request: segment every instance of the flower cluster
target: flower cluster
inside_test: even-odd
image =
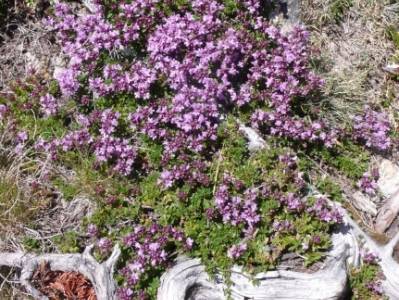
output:
[[[234,260],[242,256],[245,252],[247,249],[247,244],[245,243],[241,243],[237,245],[233,245],[229,250],[228,249],[227,256]]]
[[[297,166],[297,157],[289,153],[284,154],[279,156],[279,161],[287,166],[287,168],[291,168],[295,169]]]
[[[365,193],[372,196],[376,194],[377,188],[378,188],[377,181],[379,177],[378,169],[374,169],[370,172],[367,172],[363,174],[362,178],[358,181],[357,186]]]
[[[288,194],[281,197],[279,199],[282,204],[286,206],[289,211],[296,212],[300,212],[304,209],[305,205],[305,204],[298,196],[293,193],[288,193]]]
[[[225,113],[235,107],[240,108],[256,101],[261,109],[253,112],[252,121],[255,126],[272,134],[308,142],[321,142],[328,146],[335,144],[336,134],[326,124],[319,120],[310,121],[299,116],[293,107],[296,102],[309,96],[322,85],[322,81],[309,69],[309,34],[302,28],[295,28],[291,33],[283,34],[260,15],[261,1],[240,1],[238,7],[243,11],[236,16],[244,26],[233,26],[223,13],[224,6],[219,2],[211,0],[197,0],[177,13],[167,14],[162,8],[175,5],[173,1],[163,1],[150,0],[137,3],[121,2],[110,7],[97,0],[90,14],[77,14],[64,2],[55,5],[55,17],[46,21],[55,32],[68,61],[67,67],[57,73],[56,78],[65,97],[82,98],[80,102],[88,105],[94,98],[128,94],[138,101],[138,106],[129,116],[132,129],[147,136],[163,145],[163,169],[161,181],[168,187],[178,180],[187,180],[186,176],[181,174],[192,165],[183,158],[188,152],[205,156],[214,150],[218,126],[223,120]],[[136,154],[134,148],[135,141],[118,136],[110,126],[101,138],[94,136],[89,140],[99,161],[116,161],[115,169],[123,174],[130,174]],[[47,97],[41,102],[45,112],[53,114],[56,110],[53,99]],[[176,159],[186,161],[181,167],[171,167],[169,162]],[[197,182],[206,180],[203,172],[199,169]],[[115,17],[113,21],[107,18],[110,9]],[[104,62],[106,56],[115,58]],[[165,91],[159,92],[160,86]]]
[[[148,227],[140,225],[135,226],[132,232],[123,238],[123,244],[132,251],[133,257],[120,272],[125,277],[127,286],[121,289],[120,293],[132,295],[136,293],[132,290],[139,284],[140,280],[148,270],[166,266],[170,254],[168,251],[170,244],[179,243],[183,245],[186,249],[190,249],[193,245],[192,239],[186,237],[182,232],[171,226],[166,226],[164,227],[156,223],[153,223]]]
[[[44,151],[48,153],[56,160],[58,151],[68,151],[85,148],[92,149],[99,163],[113,162],[115,171],[123,175],[129,175],[132,171],[133,165],[137,156],[137,150],[130,138],[122,138],[115,136],[118,124],[118,120],[120,116],[118,112],[113,112],[110,108],[99,114],[94,112],[91,117],[92,120],[83,116],[78,116],[77,121],[81,128],[77,130],[68,132],[61,138],[50,141],[45,141],[41,139],[36,142],[36,149]],[[89,131],[90,124],[94,128],[99,118],[100,127],[98,131],[99,135],[93,136]]]
[[[382,295],[383,293],[382,282],[380,280],[376,280],[367,283],[366,286],[371,292],[377,295]]]
[[[98,241],[97,246],[102,254],[106,254],[110,252],[112,248],[113,244],[111,240],[107,238],[102,238]]]
[[[87,235],[90,237],[96,237],[99,233],[98,227],[94,224],[89,224],[87,228]]]
[[[376,295],[382,295],[383,291],[381,279],[378,273],[376,273],[374,277],[372,279],[365,283],[365,287],[372,293]],[[377,264],[378,260],[378,256],[374,253],[366,249],[362,249],[362,253],[361,254],[363,262],[364,263],[366,267],[370,267],[374,268]]]
[[[68,132],[64,137],[50,141],[47,141],[41,138],[37,139],[35,146],[36,150],[43,151],[49,154],[54,160],[58,158],[58,151],[68,151],[82,148],[88,146],[90,146],[93,140],[89,132],[85,129],[81,129],[74,131]]]
[[[16,134],[16,144],[14,149],[15,153],[19,154],[21,153],[25,146],[25,144],[28,140],[28,133],[25,131],[21,131]]]
[[[55,76],[59,84],[61,90],[64,96],[68,97],[74,95],[78,90],[80,85],[78,80],[78,76],[81,74],[76,69],[64,69],[59,71]]]
[[[48,94],[46,94],[40,98],[40,101],[41,109],[45,116],[50,116],[55,115],[58,111],[58,105],[57,101],[52,95]]]
[[[321,122],[314,122],[308,125],[306,121],[296,119],[282,115],[280,116],[271,114],[264,111],[256,111],[252,117],[252,122],[255,128],[261,128],[268,124],[273,124],[268,131],[273,135],[289,137],[295,140],[306,142],[308,141],[315,142],[321,142],[327,147],[332,147],[336,142],[337,138],[337,134],[334,130],[326,131],[326,126]]]
[[[118,120],[120,116],[119,112],[114,112],[110,109],[106,109],[100,114],[101,126],[100,130],[101,135],[94,143],[94,152],[98,162],[115,161],[114,170],[124,175],[128,175],[131,173],[134,162],[137,155],[137,151],[130,139],[126,138],[115,137],[114,134],[118,125]]]
[[[377,255],[373,253],[368,251],[364,251],[362,254],[362,258],[364,263],[369,264],[376,264],[378,259],[378,257]]]
[[[311,213],[321,220],[321,221],[331,223],[338,223],[338,224],[343,222],[343,216],[342,214],[337,207],[331,206],[326,199],[322,197],[318,197],[313,205],[306,210],[310,213]]]
[[[367,147],[382,151],[388,150],[391,146],[391,139],[389,135],[391,127],[388,117],[385,113],[373,111],[371,108],[366,106],[363,115],[358,115],[353,118],[353,137],[357,140],[364,142]]]
[[[106,65],[103,70],[103,77],[89,78],[89,88],[96,97],[122,93],[132,93],[136,98],[149,99],[150,97],[150,89],[151,85],[156,79],[153,71],[145,66],[143,62],[137,61],[139,62],[133,62],[129,70],[123,70],[122,66],[118,64],[114,64]]]
[[[291,231],[294,227],[293,223],[291,221],[287,220],[275,220],[273,223],[273,230],[277,232],[282,232]]]
[[[258,207],[257,203],[258,197],[258,192],[253,189],[248,189],[244,190],[244,186],[241,182],[226,174],[224,174],[223,183],[218,187],[215,196],[215,202],[216,206],[225,223],[229,223],[235,226],[243,224],[245,225],[245,234],[250,235],[254,230],[256,225],[260,220],[260,216],[258,212]]]
[[[160,176],[160,183],[166,188],[170,187],[175,183],[181,181],[189,184],[192,186],[199,184],[204,186],[208,186],[210,179],[205,173],[207,166],[204,162],[199,160],[194,161],[185,163],[178,165],[174,165],[171,169],[163,171]]]

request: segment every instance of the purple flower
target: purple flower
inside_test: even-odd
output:
[[[59,84],[61,90],[64,96],[69,97],[73,96],[78,90],[80,85],[78,81],[78,77],[80,73],[80,72],[74,69],[65,69],[61,71],[56,75],[56,78]],[[52,99],[50,95],[50,99],[46,99],[46,101],[50,103],[54,103],[56,101]],[[44,105],[41,101],[42,106]]]
[[[45,116],[50,116],[55,115],[58,111],[58,104],[56,100],[52,95],[48,94],[45,94],[47,95],[41,97],[40,100],[41,109]]]
[[[287,220],[275,220],[272,226],[274,231],[275,230],[276,232],[280,232],[291,231],[293,228],[293,224],[291,221]]]
[[[186,241],[186,245],[187,249],[191,249],[192,248],[194,243],[193,239],[189,238],[187,238]]]
[[[325,222],[331,223],[335,223],[339,224],[343,222],[343,216],[342,214],[337,207],[333,206],[330,206],[325,198],[321,197],[320,197],[318,198],[317,198],[313,206],[307,208],[307,212],[311,213],[322,221]]]
[[[87,228],[87,235],[90,237],[95,237],[97,236],[99,232],[97,226],[94,224],[89,224]]]
[[[377,181],[379,177],[378,170],[374,169],[371,173],[367,172],[363,174],[362,178],[358,181],[357,186],[364,192],[369,195],[373,196],[375,195],[378,188]]]
[[[246,224],[245,232],[248,236],[253,232],[256,224],[260,221],[260,217],[258,213],[258,204],[257,206],[258,195],[256,191],[252,189],[247,189],[240,195],[234,190],[238,187],[242,188],[238,181],[231,177],[225,174],[224,179],[224,183],[217,188],[215,195],[215,205],[223,219],[223,223],[229,223],[235,226],[242,224]]]
[[[0,104],[0,120],[4,119],[6,115],[6,114],[8,111],[8,107],[6,105],[2,104]]]
[[[117,291],[117,293],[118,299],[123,300],[131,300],[134,294],[134,292],[129,288],[119,288]]]
[[[363,261],[364,263],[369,264],[376,264],[378,257],[377,255],[371,252],[365,251],[363,251],[362,255]]]
[[[111,251],[113,244],[111,240],[107,238],[102,238],[98,241],[97,245],[101,252],[103,253],[107,253]]]
[[[180,243],[188,249],[192,247],[194,241],[190,238],[186,238],[183,232],[171,226],[161,226],[157,223],[153,223],[148,227],[138,225],[134,227],[132,232],[123,238],[123,244],[127,247],[131,249],[134,254],[132,258],[128,263],[126,267],[121,270],[121,273],[127,281],[129,285],[134,286],[138,285],[144,273],[150,269],[165,266],[167,262],[169,254],[167,251],[168,247],[171,243]]]
[[[373,111],[370,107],[366,106],[362,115],[358,115],[353,118],[354,125],[353,126],[353,137],[358,140],[364,142],[367,147],[382,151],[388,150],[391,146],[391,139],[389,136],[391,129],[391,125],[389,121],[388,117],[385,113]]]
[[[313,243],[317,245],[321,243],[321,239],[320,236],[316,235],[317,236],[313,236],[312,241]]]
[[[245,243],[241,243],[237,245],[234,245],[230,248],[228,249],[227,256],[232,259],[236,259],[240,257],[244,254],[247,249],[247,244]]]
[[[287,195],[282,197],[280,200],[283,204],[285,204],[288,209],[289,210],[294,212],[294,211],[298,212],[302,211],[305,206],[304,202],[297,196],[293,193],[288,193]]]
[[[16,138],[17,136],[17,142],[20,143],[25,143],[28,139],[28,133],[25,131],[20,131],[19,133],[18,131]]]
[[[375,281],[368,282],[366,285],[367,288],[372,292],[377,295],[381,295],[383,294],[383,290],[382,285],[380,281],[374,280]]]

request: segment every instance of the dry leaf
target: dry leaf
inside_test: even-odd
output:
[[[81,274],[77,272],[70,272],[52,271],[48,263],[43,261],[35,271],[32,278],[32,282],[36,288],[51,300],[97,300],[94,289],[90,281]]]

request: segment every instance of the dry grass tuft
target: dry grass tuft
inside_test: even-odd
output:
[[[53,34],[45,29],[40,20],[35,20],[19,24],[11,37],[0,32],[0,37],[5,41],[0,43],[0,91],[3,90],[7,91],[7,85],[18,79],[22,79],[36,73],[41,73],[46,74],[47,78],[50,78],[53,67],[58,63],[59,53],[59,49],[53,42]]]
[[[328,109],[323,111],[324,117],[335,123],[349,123],[350,116],[360,111],[365,104],[379,106],[384,100],[390,87],[389,76],[382,70],[394,53],[393,43],[387,37],[387,27],[399,25],[399,4],[390,5],[390,1],[380,0],[371,0],[367,1],[361,0],[302,0],[302,7],[303,18],[313,33],[313,44],[321,50],[323,67],[320,71],[326,80],[324,95],[329,104]],[[341,2],[343,9],[338,17],[332,8]]]
[[[47,166],[41,162],[30,158],[28,154],[30,150],[28,148],[24,153],[16,154],[11,146],[8,146],[7,135],[5,132],[0,139],[0,222],[0,250],[15,250],[20,248],[17,241],[18,235],[22,232],[26,226],[31,226],[41,213],[49,208],[53,200],[54,195],[50,189],[45,185],[38,184],[46,174],[47,170]]]

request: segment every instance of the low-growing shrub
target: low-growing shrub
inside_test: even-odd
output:
[[[14,133],[16,151],[31,145],[41,155],[64,167],[59,174],[50,174],[51,183],[69,200],[80,194],[89,195],[97,201],[97,210],[84,220],[85,233],[68,232],[53,239],[59,251],[76,252],[82,249],[81,241],[96,243],[96,254],[99,259],[106,257],[116,242],[122,245],[122,257],[117,277],[120,299],[154,298],[160,275],[180,253],[200,258],[210,273],[221,272],[228,278],[231,267],[240,263],[250,274],[275,268],[286,252],[296,253],[304,265],[308,266],[322,259],[331,246],[330,235],[335,225],[342,222],[341,213],[324,198],[310,196],[305,173],[308,162],[294,152],[308,154],[330,165],[351,179],[360,179],[367,168],[368,155],[359,155],[363,148],[348,141],[348,136],[370,147],[388,151],[391,141],[387,138],[390,128],[375,111],[367,110],[354,126],[354,132],[334,127],[303,103],[318,97],[323,81],[310,68],[309,32],[299,26],[285,34],[268,22],[262,1],[215,1],[211,0],[179,1],[114,1],[96,0],[91,12],[82,14],[75,11],[72,5],[62,2],[55,4],[54,15],[45,22],[55,33],[67,62],[66,68],[56,71],[55,80],[47,84],[38,77],[14,85],[14,95],[0,100],[0,115],[3,129]],[[270,148],[251,153],[247,148],[247,140],[238,129],[240,121],[252,127],[270,144]],[[317,186],[334,200],[341,200],[339,188],[325,180]],[[370,119],[378,128],[367,126]]]

